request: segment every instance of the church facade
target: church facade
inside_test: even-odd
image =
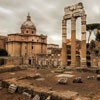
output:
[[[42,54],[46,54],[47,52],[47,36],[42,34],[40,35],[39,36],[36,32],[36,28],[32,21],[31,20],[31,16],[28,14],[26,21],[21,25],[21,33],[12,34],[8,34],[8,40],[6,44],[6,51],[7,49],[9,56],[13,59],[11,60],[12,62],[15,58],[15,60],[16,63],[20,62],[20,63],[31,64],[34,62],[34,58],[36,60],[37,55]],[[16,60],[17,58],[18,60]],[[16,61],[17,61],[19,62],[17,62]]]

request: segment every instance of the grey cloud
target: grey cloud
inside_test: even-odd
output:
[[[36,25],[37,29],[37,34],[41,34],[42,33],[47,34],[48,38],[48,42],[51,43],[59,43],[61,46],[61,27],[62,19],[64,12],[64,7],[67,6],[80,2],[83,2],[87,15],[87,23],[89,23],[100,22],[100,10],[99,3],[100,5],[100,0],[0,0],[0,33],[2,34],[6,34],[11,33],[20,32],[20,27],[22,23],[26,20],[27,13],[30,12],[32,19],[33,23]],[[81,20],[78,20],[77,25],[77,38],[81,38],[80,21]],[[68,24],[68,37],[70,37],[70,24]]]

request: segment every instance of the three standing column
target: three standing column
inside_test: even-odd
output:
[[[81,41],[82,39],[81,44],[81,55],[80,53],[81,57],[81,67],[85,67],[86,65],[86,15],[83,15],[81,18],[81,30],[82,32]],[[76,19],[77,18],[73,17],[71,19],[71,65],[72,67],[76,67]],[[66,20],[62,20],[62,66],[66,66],[67,64],[67,47],[66,40],[67,36],[66,38],[67,30],[66,24],[67,26]]]

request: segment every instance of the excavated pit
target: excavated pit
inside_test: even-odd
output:
[[[100,91],[100,80],[99,82],[96,78],[97,74],[93,72],[75,71],[66,71],[63,73],[54,73],[52,70],[54,69],[43,69],[27,68],[25,67],[20,70],[20,68],[16,72],[15,70],[13,71],[11,70],[12,68],[9,67],[10,72],[9,70],[7,73],[7,69],[5,67],[3,70],[5,69],[6,71],[0,73],[0,81],[2,82],[2,86],[4,89],[8,89],[9,85],[14,84],[17,86],[17,90],[16,90],[15,94],[19,94],[22,95],[24,91],[25,92],[29,93],[32,96],[30,100],[36,95],[38,94],[40,96],[41,100],[47,100],[45,99],[49,96],[52,98],[49,100],[69,100],[70,97],[70,100],[74,100],[78,95],[84,97],[89,97],[93,98],[98,92],[99,95]],[[58,84],[58,80],[61,78],[68,78],[68,84],[64,85],[60,84]],[[73,83],[73,79],[76,77],[81,77],[83,82],[84,83],[78,84],[80,83]],[[94,79],[88,80],[87,77],[89,76],[93,76],[94,74]],[[16,67],[13,67],[13,69],[16,69]],[[5,100],[7,100],[6,98]],[[17,100],[16,98],[15,100]],[[95,100],[94,98],[93,100]]]

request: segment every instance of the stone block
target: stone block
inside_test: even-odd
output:
[[[10,84],[9,89],[8,87],[8,92],[11,93],[15,93],[17,88],[18,87],[14,84]]]
[[[31,94],[27,93],[28,92],[23,92],[23,93],[25,100],[27,100],[31,98]]]
[[[61,96],[64,97],[60,100],[74,100],[74,98],[78,97],[79,93],[78,92],[70,91],[66,91],[66,93],[62,93]]]
[[[39,95],[35,95],[33,99],[31,100],[40,100],[40,96]]]
[[[100,75],[97,75],[97,80],[99,80],[100,82]]]
[[[68,78],[62,78],[58,80],[58,83],[61,84],[68,84]]]
[[[89,80],[92,80],[96,77],[92,76],[87,76],[88,81]]]
[[[73,79],[73,83],[83,83],[82,78],[80,77],[75,78]]]
[[[36,79],[41,78],[41,74],[37,73],[34,75],[34,79]]]

